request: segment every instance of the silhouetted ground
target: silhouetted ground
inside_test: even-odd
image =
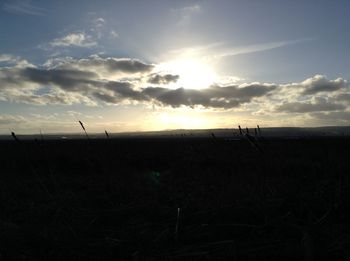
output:
[[[260,139],[261,153],[253,148],[247,140],[185,138],[151,139],[72,140],[32,141],[0,141],[1,174],[0,179],[0,260],[350,260],[350,255],[350,152],[350,138],[321,138],[292,140],[274,139]]]

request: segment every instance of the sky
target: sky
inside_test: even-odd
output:
[[[282,126],[304,127],[323,126],[350,126],[350,18],[350,0],[289,1],[285,0],[228,0],[196,1],[186,0],[112,1],[72,0],[68,1],[32,0],[0,0],[0,134],[7,134],[12,131],[22,134],[80,132],[78,120],[83,121],[89,132],[105,132],[147,131],[177,129],[231,128],[239,125],[253,127],[258,124],[263,127]]]

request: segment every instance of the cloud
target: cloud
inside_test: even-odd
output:
[[[97,45],[97,43],[93,38],[93,37],[83,32],[73,32],[75,33],[70,33],[63,37],[54,39],[50,44],[53,47],[68,47],[72,46],[81,47],[87,48],[92,47]]]
[[[312,117],[321,120],[325,120],[330,121],[331,124],[335,124],[335,123],[339,124],[341,123],[345,123],[348,125],[350,121],[350,111],[337,111],[333,112],[316,112],[311,114]]]
[[[193,4],[195,5],[188,6],[181,8],[177,9],[173,9],[172,11],[175,15],[176,16],[178,21],[177,24],[179,26],[184,26],[190,23],[191,20],[193,15],[201,11],[201,8],[199,4]]]
[[[332,111],[336,111],[343,110],[347,107],[341,104],[333,103],[326,101],[323,102],[312,103],[308,102],[295,102],[285,103],[279,106],[277,106],[276,111],[283,112],[299,113],[312,112]]]
[[[153,74],[149,76],[148,81],[149,83],[156,84],[168,84],[174,82],[175,82],[179,79],[179,75],[166,74],[164,75],[157,74]]]
[[[103,58],[94,56],[88,59],[83,59],[79,60],[71,59],[47,62],[45,66],[40,68],[34,67],[0,67],[0,99],[9,101],[36,104],[40,105],[49,104],[69,104],[81,103],[92,106],[96,105],[96,97],[101,100],[113,103],[128,99],[133,100],[143,100],[141,93],[133,90],[134,86],[130,83],[126,81],[107,80],[108,76],[115,78],[131,75],[147,73],[153,68],[153,64],[147,64],[138,60],[131,59]]]
[[[106,20],[104,18],[100,17],[93,19],[92,24],[93,22],[94,27],[98,28],[102,27],[106,24]]]
[[[139,91],[134,90],[133,86],[131,83],[127,82],[122,82],[110,81],[105,84],[104,87],[105,88],[114,92],[114,94],[118,95],[120,98],[125,99],[138,100],[136,101],[142,100],[146,100],[146,99],[143,94]]]
[[[212,86],[208,88],[196,90],[197,89],[189,89],[179,88],[174,90],[170,90],[166,88],[156,87],[150,87],[143,89],[142,93],[157,102],[164,105],[174,107],[187,106],[191,107],[198,106],[228,109],[237,107],[242,104],[249,102],[256,97],[260,97],[270,92],[277,87],[273,85],[255,84],[239,86],[237,85],[229,86]]]
[[[51,59],[41,66],[36,67],[27,62],[16,63],[5,67],[0,67],[0,100],[21,103],[41,105],[52,104],[70,105],[75,104],[81,104],[92,106],[104,104],[131,104],[141,103],[145,105],[156,105],[161,107],[176,108],[182,107],[239,111],[253,115],[299,115],[332,112],[344,112],[350,110],[350,86],[346,80],[339,78],[333,80],[321,75],[316,75],[298,83],[275,84],[267,83],[221,83],[202,89],[192,89],[182,88],[177,84],[166,85],[176,82],[180,75],[164,74],[157,73],[155,64],[147,63],[136,59],[108,57],[104,58],[95,55],[84,59],[76,59],[68,57]],[[14,59],[10,54],[0,56],[3,61],[10,61]],[[151,86],[146,85],[145,79]]]
[[[0,126],[7,125],[11,125],[25,122],[25,120],[24,118],[20,116],[16,116],[5,114],[0,114]]]
[[[111,30],[109,34],[110,38],[114,39],[119,37],[119,35],[115,30]]]
[[[239,106],[240,104],[249,102],[254,98],[263,96],[276,88],[276,86],[267,84],[250,84],[226,86],[214,86],[204,89],[198,90],[179,88],[174,90],[162,87],[153,87],[139,88],[130,82],[123,80],[108,80],[103,74],[107,72],[115,75],[121,71],[125,74],[146,73],[154,66],[137,60],[93,57],[89,59],[79,60],[69,59],[68,62],[61,62],[58,64],[50,63],[51,67],[45,68],[1,68],[0,73],[0,80],[3,97],[8,100],[27,103],[40,104],[68,104],[79,103],[79,98],[84,103],[93,105],[93,101],[100,100],[109,103],[119,103],[123,101],[135,101],[154,102],[161,105],[174,107],[185,106],[193,107],[198,106],[220,108],[233,108]],[[165,83],[177,79],[177,76],[172,75],[158,76],[153,81]],[[50,90],[42,93],[45,88]],[[85,102],[83,97],[86,97]]]
[[[350,94],[350,87],[348,82],[342,78],[337,78],[333,80],[327,79],[327,77],[323,75],[316,75],[298,83],[281,84],[272,98],[274,98],[273,112],[282,113],[304,114],[313,115],[317,115],[314,113],[339,112],[344,111],[348,109],[347,99]]]
[[[12,14],[21,15],[43,16],[45,15],[45,9],[32,5],[30,0],[16,0],[18,1],[12,0],[14,1],[9,1],[3,4],[2,8],[7,12]]]
[[[16,102],[20,101],[22,103],[38,105],[67,105],[80,104],[84,104],[88,106],[97,106],[96,102],[85,96],[78,94],[79,95],[69,93],[59,92],[51,92],[50,94],[38,95],[22,95],[14,96],[12,101]]]
[[[117,97],[113,95],[101,92],[95,92],[94,91],[93,96],[96,98],[109,104],[117,104],[121,102],[121,100]]]
[[[66,34],[60,37],[58,37],[48,42],[38,45],[38,48],[48,51],[52,51],[52,49],[56,48],[78,47],[85,48],[89,48],[98,47],[100,41],[104,42],[109,38],[113,39],[118,37],[118,33],[107,26],[107,22],[104,18],[100,17],[89,17],[85,24],[84,29],[79,29],[75,31]]]
[[[51,87],[47,93],[39,93],[35,91],[31,91],[18,89],[10,89],[0,90],[0,97],[3,97],[3,101],[4,100],[17,103],[31,104],[36,105],[62,105],[83,104],[89,106],[95,106],[97,105],[96,101],[92,99],[88,96],[82,93],[76,92],[72,92],[66,91],[56,87]]]
[[[349,92],[347,93],[340,93],[335,96],[335,99],[339,101],[344,101],[349,103],[350,105],[350,94]]]
[[[315,75],[315,76],[304,81],[301,84],[304,89],[303,94],[307,95],[311,95],[322,92],[333,92],[343,88],[346,88],[348,83],[347,82],[347,81],[341,78],[338,78],[334,80],[329,80],[323,75]]]
[[[98,40],[102,39],[105,35],[109,35],[109,33],[107,29],[107,20],[101,17],[95,17],[90,21],[89,22],[90,26],[89,31],[92,35],[93,38],[97,40],[98,38]]]
[[[350,86],[347,80],[341,78],[337,78],[333,80],[327,79],[327,77],[323,75],[316,75],[299,82],[280,84],[279,87],[274,94],[274,100],[286,103],[295,102],[304,102],[309,100],[314,97],[320,97],[329,98],[329,101],[334,100],[340,102],[345,99],[350,90]]]
[[[80,86],[90,84],[94,84],[93,79],[97,77],[95,73],[87,71],[55,69],[49,70],[34,68],[25,68],[19,71],[22,80],[29,82],[35,83],[39,85],[55,85],[61,87],[62,89],[69,90],[81,89]]]
[[[2,62],[3,65],[12,66],[14,66],[13,65],[18,68],[29,67],[36,67],[32,64],[31,64],[26,60],[22,59],[19,57],[8,54],[0,54],[0,67]]]
[[[13,63],[17,61],[17,58],[11,55],[5,54],[0,54],[0,62],[8,62]]]
[[[102,58],[98,56],[92,56],[85,59],[75,59],[71,58],[63,59],[53,59],[46,63],[47,66],[56,69],[63,69],[72,70],[72,69],[84,71],[90,71],[95,72],[104,77],[106,77],[111,74],[120,73],[130,74],[143,73],[150,72],[154,67],[154,65],[145,63],[141,61],[136,59],[122,58],[116,58],[110,57],[106,58]]]

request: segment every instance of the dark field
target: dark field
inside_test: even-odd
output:
[[[1,172],[0,179],[0,260],[350,260],[350,138],[316,138],[289,140],[264,138],[260,143],[263,153],[254,149],[247,140],[234,140],[184,137],[169,139],[138,139],[23,141],[0,141]]]

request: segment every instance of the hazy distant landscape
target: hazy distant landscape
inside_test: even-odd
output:
[[[232,129],[227,128],[223,129],[184,129],[172,130],[140,132],[109,133],[109,138],[151,138],[176,138],[180,137],[195,138],[206,138],[211,137],[212,133],[219,138],[243,138],[239,133],[238,128]],[[319,137],[334,137],[350,136],[350,126],[328,126],[326,127],[315,127],[311,128],[291,127],[286,127],[262,128],[263,135],[267,137],[286,138]],[[43,138],[48,139],[85,139],[86,137],[85,133],[66,133],[62,134],[56,133],[58,134],[44,134]],[[17,133],[17,136],[27,140],[38,138],[42,138],[42,134],[22,135]],[[89,137],[96,139],[106,139],[106,133],[89,133]],[[0,135],[0,140],[14,139],[12,138],[10,133],[7,135]],[[254,135],[254,128],[249,128],[252,135]]]

